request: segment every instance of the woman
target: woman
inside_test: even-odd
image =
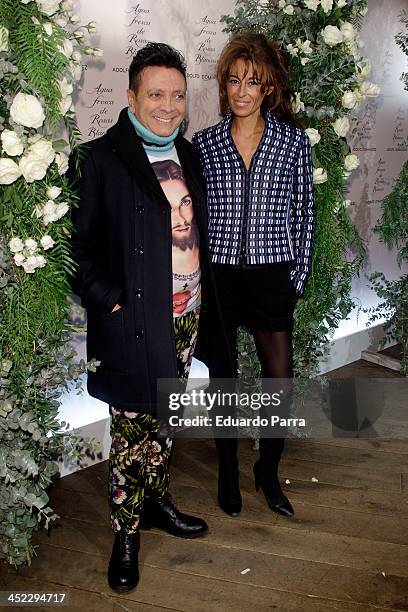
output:
[[[314,222],[311,152],[307,135],[295,125],[288,90],[288,71],[281,53],[276,44],[262,36],[253,33],[235,36],[223,49],[217,67],[221,113],[225,117],[221,122],[194,135],[193,144],[198,153],[206,180],[209,216],[209,245],[226,333],[237,368],[237,327],[246,326],[253,334],[263,378],[291,379],[293,372],[292,343],[293,314],[296,298],[303,293],[310,267]],[[260,439],[260,456],[254,467],[256,488],[260,486],[271,509],[285,516],[293,516],[293,508],[281,489],[278,477],[278,467],[284,444],[284,438],[264,438]],[[237,515],[242,508],[237,455],[237,439],[218,439],[216,443],[219,459],[218,499],[220,507],[229,515]],[[228,365],[219,359],[210,364],[210,377],[228,377]]]

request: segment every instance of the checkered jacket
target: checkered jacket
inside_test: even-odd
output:
[[[270,113],[266,111],[264,134],[247,171],[231,136],[232,114],[219,123],[194,134],[192,141],[199,156],[206,180],[209,215],[209,242],[212,261],[216,263],[239,264],[264,264],[280,262],[293,262],[290,274],[297,292],[302,294],[310,267],[315,220],[311,150],[309,140],[305,132],[280,121]]]

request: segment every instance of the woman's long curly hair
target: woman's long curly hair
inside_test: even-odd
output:
[[[289,78],[289,70],[283,53],[273,40],[269,40],[262,34],[249,32],[237,35],[230,40],[222,51],[217,64],[217,78],[219,86],[220,112],[224,117],[229,111],[227,85],[232,65],[240,58],[247,63],[247,68],[252,65],[255,78],[262,83],[262,91],[266,91],[269,87],[273,87],[271,93],[265,96],[262,105],[262,109],[267,109],[280,119],[293,125],[299,125],[293,113],[290,99]]]

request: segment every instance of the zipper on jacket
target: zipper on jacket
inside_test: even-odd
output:
[[[243,164],[245,168],[244,198],[243,207],[243,220],[242,225],[240,242],[239,249],[239,258],[240,266],[245,269],[247,264],[246,258],[247,254],[246,252],[247,232],[248,219],[249,197],[248,199],[249,189],[250,169],[248,170],[246,169],[245,164]]]

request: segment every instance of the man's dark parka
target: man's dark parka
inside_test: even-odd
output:
[[[75,172],[73,157],[70,161],[69,177],[78,187],[79,205],[73,211],[72,253],[78,268],[72,285],[87,311],[87,357],[100,360],[101,364],[94,373],[88,372],[88,390],[91,395],[121,409],[143,412],[155,412],[157,378],[177,378],[172,302],[172,247],[170,206],[155,175],[142,144],[127,115],[127,109],[123,109],[116,124],[103,136],[85,145],[79,174]],[[203,302],[199,334],[200,355],[229,361],[225,340],[210,268],[206,234],[207,222],[205,192],[198,161],[189,142],[178,134],[175,145],[193,203],[195,217],[200,234]],[[111,312],[117,302],[123,306],[119,311]]]

